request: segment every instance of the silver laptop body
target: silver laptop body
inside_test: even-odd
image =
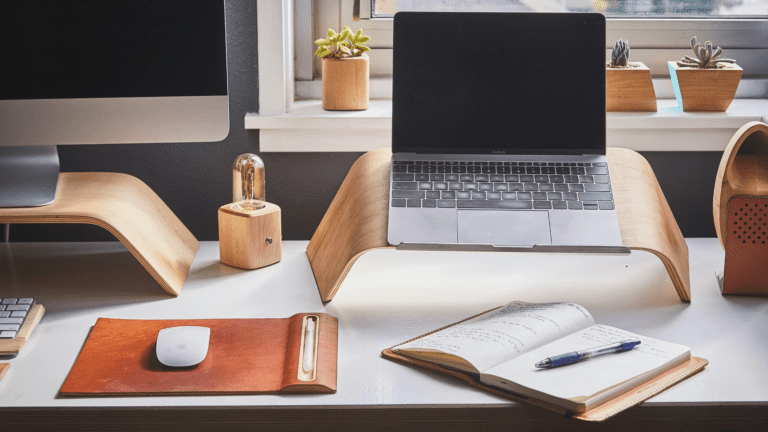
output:
[[[486,250],[619,253],[630,252],[622,242],[605,149],[605,20],[601,14],[433,13],[404,12],[395,15],[393,99],[393,150],[389,200],[388,242],[402,249]],[[415,52],[407,46],[415,39],[431,49]],[[479,34],[495,43],[486,46],[471,37]]]

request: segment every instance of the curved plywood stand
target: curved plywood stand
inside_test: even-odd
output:
[[[361,255],[371,250],[385,248],[395,248],[387,244],[387,223],[390,163],[391,153],[389,149],[378,149],[361,156],[354,164],[308,245],[307,252],[323,302],[331,301],[354,263]],[[681,300],[690,301],[690,286],[687,245],[649,164],[642,156],[632,150],[611,148],[607,153],[611,169],[614,198],[619,216],[623,243],[633,249],[651,252],[661,259],[667,270]]]
[[[743,196],[768,197],[768,142],[768,125],[755,121],[746,124],[735,133],[725,150],[718,169],[713,198],[713,214],[717,235],[724,249],[726,245],[726,227],[728,211],[728,203],[733,196]]]
[[[155,193],[139,179],[126,174],[110,173],[60,173],[56,201],[52,204],[40,207],[14,208],[0,209],[0,223],[70,223],[95,225],[104,228],[117,237],[169,294],[177,296],[180,292],[199,245],[198,241]]]

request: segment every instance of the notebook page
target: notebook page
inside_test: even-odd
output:
[[[591,396],[611,387],[624,382],[644,373],[668,364],[678,364],[690,357],[690,349],[687,347],[643,336],[605,325],[596,325],[524,354],[485,372],[489,375],[493,375],[540,392],[561,398],[568,399]],[[598,346],[620,341],[627,339],[636,339],[643,342],[631,350],[615,354],[608,354],[565,366],[549,369],[537,369],[533,364],[548,357],[575,351],[593,348]]]
[[[544,303],[538,304],[515,301],[500,308],[444,330],[397,347],[397,350],[412,348],[436,350],[461,357],[474,365],[477,370],[482,371],[525,352],[541,346],[587,327],[594,325],[594,320],[587,310],[575,303]]]

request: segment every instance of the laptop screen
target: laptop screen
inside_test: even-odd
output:
[[[443,13],[402,12],[395,15],[394,27],[393,100],[393,152],[491,154],[605,154],[606,101],[605,80],[606,53],[605,18],[601,14],[555,13]]]

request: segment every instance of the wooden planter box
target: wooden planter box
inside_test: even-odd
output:
[[[657,111],[656,97],[649,68],[641,62],[630,62],[633,67],[623,68],[606,68],[607,87],[606,92],[607,99],[606,109],[610,112],[653,112]]]
[[[742,68],[734,64],[729,64],[722,68],[714,69],[703,69],[678,66],[675,61],[669,61],[668,65],[678,105],[685,111],[702,111],[725,112],[730,105],[735,95],[743,70]]]
[[[345,58],[323,58],[322,63],[322,79],[323,109],[328,110],[364,110],[368,108],[369,98],[369,73],[370,69],[368,56],[364,53],[362,56]]]

